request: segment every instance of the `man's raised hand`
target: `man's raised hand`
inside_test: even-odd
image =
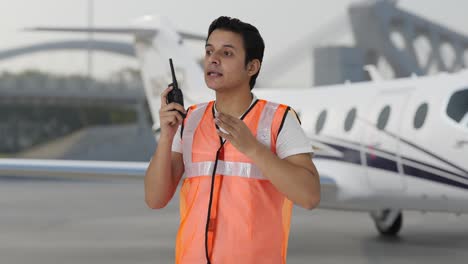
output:
[[[168,136],[172,139],[177,130],[179,125],[182,123],[183,119],[182,115],[178,111],[182,112],[182,113],[186,114],[186,111],[183,106],[175,102],[167,104],[167,95],[174,87],[170,86],[165,89],[161,95],[161,107],[159,111],[160,124],[161,128],[161,136]]]

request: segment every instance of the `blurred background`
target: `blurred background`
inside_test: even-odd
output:
[[[124,36],[27,31],[26,29],[41,26],[72,27],[134,27],[145,15],[158,14],[168,16],[177,29],[205,36],[209,23],[220,15],[231,15],[252,23],[258,27],[266,42],[264,67],[258,81],[258,87],[311,87],[321,85],[369,80],[368,74],[361,67],[366,64],[376,64],[383,77],[388,79],[408,76],[412,73],[426,75],[444,71],[454,72],[465,66],[468,59],[467,48],[459,45],[468,35],[463,10],[468,3],[460,1],[397,1],[379,1],[371,7],[364,2],[339,0],[313,3],[306,1],[273,4],[267,1],[240,1],[221,3],[217,1],[186,2],[172,1],[151,1],[115,2],[107,0],[69,1],[2,1],[0,32],[2,40],[0,44],[0,133],[4,136],[0,144],[0,156],[106,160],[148,160],[156,145],[147,128],[138,129],[150,122],[141,81],[139,66],[133,52],[132,37]],[[204,44],[199,41],[187,41],[195,56],[202,58]],[[434,41],[438,35],[442,36],[441,41]]]
[[[451,0],[399,1],[358,1],[344,0],[322,1],[208,1],[146,1],[74,0],[12,1],[0,0],[0,157],[125,161],[148,161],[155,150],[156,142],[142,84],[138,62],[134,54],[131,37],[45,32],[35,32],[28,29],[40,26],[67,27],[125,27],[137,25],[144,16],[156,14],[167,16],[178,30],[206,36],[209,23],[220,15],[237,17],[256,26],[260,31],[266,43],[264,66],[258,80],[258,87],[310,87],[348,82],[361,82],[371,79],[362,66],[374,63],[384,79],[430,75],[440,72],[456,72],[468,66],[468,26],[466,16],[468,2]],[[142,182],[77,180],[21,179],[5,177],[0,179],[0,263],[137,263],[169,263],[173,261],[173,247],[177,226],[177,198],[165,210],[151,211],[144,206]],[[460,255],[460,262],[451,258],[452,263],[465,263],[468,255],[467,217],[437,215],[429,220],[418,214],[409,214],[406,237],[388,241],[378,238],[369,218],[356,213],[315,210],[311,212],[299,211],[292,228],[290,250],[289,263],[397,263],[441,263],[449,255]],[[201,60],[204,52],[204,42],[187,40],[194,55]]]

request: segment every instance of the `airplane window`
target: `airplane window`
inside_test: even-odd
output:
[[[426,103],[422,103],[418,108],[415,115],[413,124],[415,129],[418,129],[422,127],[425,121],[427,115],[428,109],[428,104]]]
[[[466,119],[465,119],[468,114],[468,89],[463,89],[465,90],[460,90],[452,94],[452,95],[449,100],[446,111],[447,115],[452,119],[458,123],[459,123],[463,125],[464,120],[466,123]]]
[[[327,112],[328,111],[324,110],[319,114],[319,116],[316,123],[315,130],[316,134],[319,134],[323,128],[326,120]]]
[[[387,124],[390,114],[390,106],[386,105],[382,110],[379,115],[377,124],[377,128],[380,130],[383,130]]]
[[[353,126],[356,116],[356,108],[352,108],[348,113],[346,117],[344,125],[344,129],[346,132],[350,131]]]

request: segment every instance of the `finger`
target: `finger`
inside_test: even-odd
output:
[[[171,108],[179,111],[183,113],[186,113],[186,109],[180,104],[175,102],[173,102],[168,105],[170,105],[174,108]]]
[[[170,116],[166,116],[161,118],[161,124],[166,124],[172,126],[176,124],[177,124],[178,121],[176,116],[174,115]]]
[[[227,126],[231,129],[230,132],[237,132],[241,131],[242,128],[240,123],[241,121],[235,118],[234,119],[234,120],[229,118],[225,116],[222,116],[218,117],[219,122],[220,122],[226,126]]]
[[[186,111],[183,106],[177,103],[173,102],[171,103],[166,105],[161,108],[161,111],[164,112],[168,111],[177,110],[185,114],[186,114]]]
[[[178,124],[182,124],[183,120],[183,119],[182,115],[178,112],[174,112],[176,113],[175,117],[176,116],[178,123]]]
[[[174,113],[176,114],[166,116],[164,119],[170,126],[180,125],[183,121],[183,119],[181,115],[177,112]]]
[[[232,116],[228,114],[220,113],[219,112],[218,118],[220,119],[224,122],[232,125],[233,126],[234,126],[240,122],[242,121],[238,118]]]
[[[181,122],[178,118],[174,118],[170,123],[171,126],[177,126],[181,124]]]
[[[181,114],[177,111],[168,111],[161,114],[161,116],[162,120],[164,118],[174,118],[174,117],[180,122],[184,121],[183,120],[183,118]]]
[[[217,134],[223,138],[229,141],[233,140],[232,139],[232,135],[225,133],[218,129],[216,129]]]
[[[230,134],[231,134],[235,131],[237,130],[230,124],[225,122],[219,118],[215,118],[215,122],[218,126],[222,128]]]
[[[167,104],[167,95],[173,88],[173,86],[171,85],[169,86],[162,92],[160,96],[161,98],[161,106],[163,106]]]
[[[169,112],[174,109],[172,107],[168,105],[165,105],[161,107],[160,112],[161,113]]]
[[[171,127],[172,126],[176,126],[179,125],[179,120],[178,122],[177,118],[173,118],[175,119],[173,120],[169,123]]]
[[[241,120],[240,119],[228,114],[224,113],[221,113],[221,111],[218,115],[218,116],[223,118],[223,119],[235,121]]]

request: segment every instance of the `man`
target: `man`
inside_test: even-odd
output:
[[[252,25],[227,17],[220,17],[210,24],[205,49],[205,83],[216,92],[216,100],[190,107],[187,112],[180,104],[166,104],[166,98],[171,86],[162,93],[160,115],[161,131],[159,144],[145,175],[145,188],[146,202],[150,208],[162,208],[170,201],[183,174],[184,178],[180,192],[180,208],[181,218],[176,244],[176,263],[248,263],[285,263],[291,213],[293,203],[308,209],[316,207],[320,199],[320,187],[318,174],[311,160],[311,147],[294,112],[287,106],[257,99],[251,92],[260,69],[263,57],[264,43],[257,29]],[[178,111],[188,114],[184,120]]]

